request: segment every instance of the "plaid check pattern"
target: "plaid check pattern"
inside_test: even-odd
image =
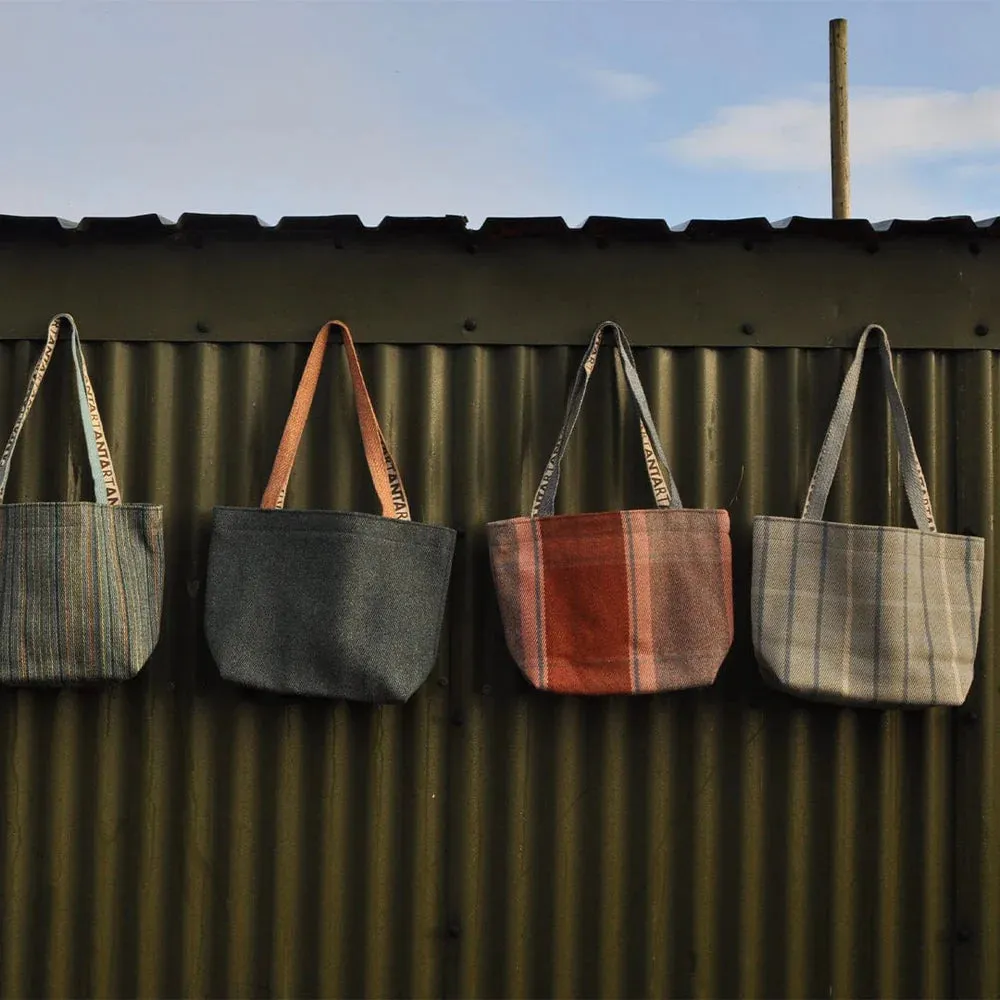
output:
[[[754,651],[766,679],[802,696],[853,703],[893,705],[960,705],[965,701],[973,680],[980,624],[985,548],[985,539],[937,532],[930,499],[893,372],[888,338],[882,327],[872,326],[863,333],[842,390],[814,472],[802,518],[757,517],[754,522],[751,608]],[[821,520],[853,407],[868,334],[878,335],[884,382],[900,452],[904,483],[917,529],[845,524]]]
[[[961,705],[972,684],[979,629],[983,577],[984,539],[899,528],[852,525],[770,517],[757,519],[753,529],[754,575],[751,611],[754,643],[760,660],[775,682],[805,696],[830,696],[852,702]]]
[[[508,648],[523,673],[535,687],[562,693],[591,694],[644,693],[712,684],[733,640],[731,547],[726,510],[679,510],[655,509],[535,518],[523,517],[489,524],[488,531],[492,564]]]
[[[535,687],[565,694],[622,694],[655,692],[710,685],[714,680],[733,641],[732,564],[729,515],[725,510],[684,510],[650,413],[627,339],[618,324],[604,323],[597,328],[571,390],[564,423],[534,499],[531,516],[489,523],[487,529],[492,567],[508,649],[525,676]],[[653,509],[569,515],[553,515],[562,456],[578,416],[603,335],[611,334],[640,415],[646,465],[657,506]]]

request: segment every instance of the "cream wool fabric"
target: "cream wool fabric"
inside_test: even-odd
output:
[[[979,537],[939,533],[936,529],[929,495],[894,375],[888,338],[881,326],[865,329],[845,380],[817,463],[801,519],[761,516],[754,520],[751,609],[753,645],[762,672],[771,682],[806,697],[881,705],[960,705],[965,701],[973,680],[981,610],[985,541]],[[829,523],[822,516],[847,431],[869,334],[878,336],[884,384],[889,400],[907,496],[918,529]]]

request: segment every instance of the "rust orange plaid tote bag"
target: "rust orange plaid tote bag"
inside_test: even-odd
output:
[[[529,516],[493,522],[487,525],[491,562],[508,649],[525,676],[537,688],[568,694],[646,693],[704,686],[713,683],[733,640],[732,561],[728,511],[684,509],[664,454],[624,331],[617,323],[605,322],[595,331],[570,393],[563,425],[539,485]],[[614,344],[640,415],[640,434],[656,508],[567,515],[554,515],[561,463],[605,336]]]

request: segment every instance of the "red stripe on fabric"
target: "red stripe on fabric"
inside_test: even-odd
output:
[[[539,575],[536,569],[534,546],[533,527],[531,519],[519,519],[513,522],[517,556],[517,575],[520,591],[518,603],[520,614],[522,669],[535,686],[542,686],[542,674],[539,656],[539,634],[538,625],[540,604],[544,615],[544,602]]]
[[[631,622],[633,630],[633,657],[637,660],[638,676],[637,692],[648,692],[658,690],[657,673],[653,645],[652,604],[652,589],[650,573],[650,540],[647,522],[647,511],[622,512],[626,530],[630,531],[632,566],[629,579],[632,610]]]
[[[542,545],[546,687],[556,692],[590,694],[628,693],[632,691],[631,653],[631,621],[625,541],[619,512],[605,514],[565,516],[538,519]]]

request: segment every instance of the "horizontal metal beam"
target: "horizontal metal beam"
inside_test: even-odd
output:
[[[991,240],[925,236],[878,242],[840,241],[775,233],[761,240],[719,239],[604,244],[542,237],[477,240],[474,234],[348,240],[214,241],[7,241],[0,243],[0,339],[42,338],[49,317],[62,310],[75,314],[85,340],[202,342],[297,342],[310,340],[322,322],[336,317],[350,323],[358,342],[465,344],[583,345],[596,323],[612,317],[623,325],[636,345],[735,347],[813,347],[850,345],[870,321],[885,325],[895,346],[906,348],[993,348],[1000,344],[1000,248]]]

